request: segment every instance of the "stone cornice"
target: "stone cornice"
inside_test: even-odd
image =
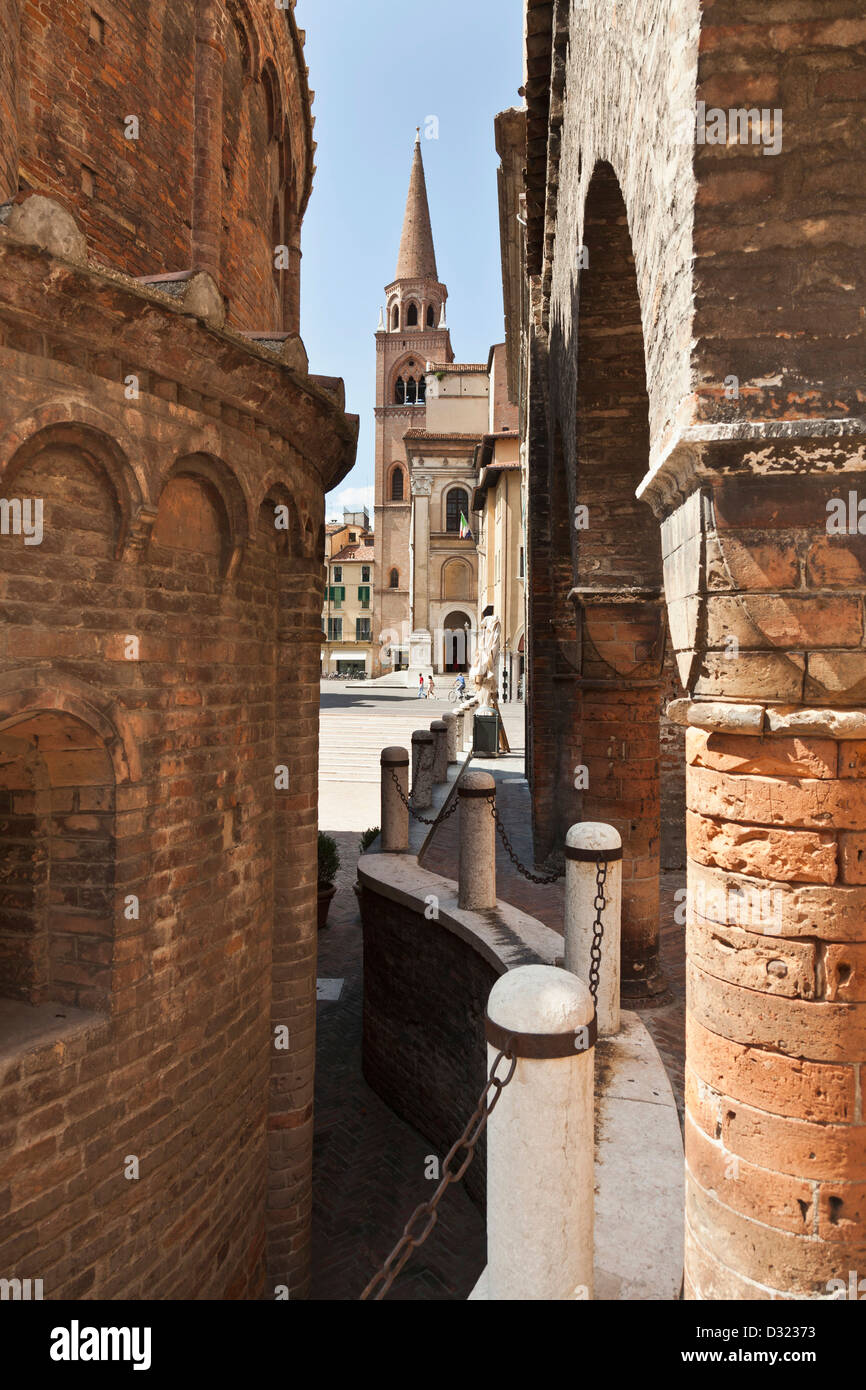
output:
[[[698,487],[724,475],[737,473],[764,476],[783,474],[848,473],[866,471],[866,417],[851,417],[838,419],[812,418],[793,420],[749,420],[734,424],[706,423],[685,428],[640,482],[635,495],[649,503],[659,518],[679,506]]]

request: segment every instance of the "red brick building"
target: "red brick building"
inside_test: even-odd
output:
[[[341,382],[309,375],[299,332],[300,225],[310,192],[315,148],[302,37],[292,11],[264,0],[205,0],[144,6],[124,0],[41,7],[0,1],[0,773],[0,1276],[43,1279],[45,1298],[243,1298],[306,1291],[309,1242],[315,983],[318,686],[325,497],[353,464],[358,421],[345,415]]]
[[[688,817],[688,954],[686,1296],[701,1298],[828,1297],[866,1264],[866,1135],[861,1096],[866,1047],[866,520],[866,458],[863,228],[866,223],[863,117],[866,23],[860,1],[624,0],[613,9],[605,0],[527,0],[525,105],[498,118],[511,396],[520,400],[528,469],[529,741],[536,843],[543,854],[561,847],[567,825],[582,819],[612,822],[623,834],[623,995],[650,1000],[657,985],[661,808],[675,818],[679,795],[660,779],[660,738],[670,774],[685,782]],[[684,693],[671,712],[686,733],[685,746],[659,718],[678,679]]]

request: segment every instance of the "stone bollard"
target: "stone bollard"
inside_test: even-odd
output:
[[[488,1071],[511,1034],[517,1062],[512,1080],[502,1091],[488,1122],[487,1157],[487,1203],[488,1299],[492,1301],[569,1301],[593,1298],[594,1161],[594,1008],[588,989],[580,979],[554,967],[529,964],[509,971],[496,982],[488,999]],[[510,1063],[503,1058],[496,1071],[500,1078],[507,1076]]]
[[[429,808],[432,804],[434,749],[434,735],[426,730],[414,731],[412,738],[412,793],[411,800],[412,808],[419,811]]]
[[[622,885],[622,842],[619,833],[612,827],[603,823],[585,822],[571,827],[566,839],[565,934],[565,968],[588,984],[596,914],[595,905],[598,865],[602,859],[608,859],[604,891],[605,905],[602,911],[603,934],[601,950],[597,1004],[599,1036],[608,1036],[620,1032],[620,952]]]
[[[496,829],[489,798],[495,798],[495,780],[490,774],[483,772],[469,772],[460,781],[458,791],[460,802],[459,848],[459,908],[483,912],[496,906]]]
[[[446,728],[447,761],[449,765],[456,764],[458,760],[457,728],[458,716],[455,712],[446,712],[443,717]]]
[[[458,759],[464,748],[465,738],[465,712],[461,706],[455,714],[455,740],[458,753]]]
[[[430,728],[435,740],[434,749],[434,763],[433,778],[434,784],[446,783],[448,779],[448,773],[447,726],[443,720],[436,720],[431,723]]]
[[[381,841],[383,851],[387,853],[402,853],[409,850],[409,813],[394,782],[394,776],[404,797],[408,797],[409,757],[407,750],[400,747],[388,747],[381,751]]]

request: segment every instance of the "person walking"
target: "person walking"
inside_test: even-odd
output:
[[[425,685],[423,674],[422,673],[419,677],[418,699],[426,698]]]
[[[432,673],[428,679],[427,698],[434,698],[435,694],[435,688]]]

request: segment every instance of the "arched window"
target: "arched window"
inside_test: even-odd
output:
[[[433,305],[429,305],[427,310],[426,319],[426,324],[428,328],[435,328],[435,311]]]
[[[414,376],[410,376],[406,384],[406,403],[414,405],[417,401],[417,384]]]
[[[455,488],[448,493],[446,507],[446,532],[460,532],[461,520],[461,513],[468,521],[469,511],[469,504],[468,493],[463,488]]]
[[[405,404],[406,398],[406,385],[402,376],[397,379],[395,390],[395,402],[399,405]]]
[[[273,202],[271,224],[272,250],[272,272],[275,285],[279,295],[281,288],[281,271],[278,267],[278,259],[277,248],[282,244],[281,227],[281,218],[279,198],[275,197]]]
[[[399,304],[394,304],[391,315],[391,325],[392,331],[398,330],[400,325],[400,317]]]
[[[399,588],[399,573],[396,568],[391,570],[390,575],[390,588],[395,589]]]
[[[416,304],[412,303],[408,308],[407,319],[407,326],[412,327],[418,326],[418,308]]]
[[[419,404],[424,404],[426,401],[426,377],[423,376],[419,378],[418,387],[417,400]]]
[[[391,501],[404,501],[404,478],[403,471],[399,466],[394,468],[391,479]]]

